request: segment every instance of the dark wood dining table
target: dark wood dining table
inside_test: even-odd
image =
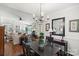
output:
[[[43,51],[40,51],[39,48],[39,44],[36,40],[35,42],[31,42],[27,43],[29,44],[25,43],[25,46],[30,45],[30,49],[32,50],[40,56],[56,56],[56,53],[59,49],[59,47],[54,46],[54,43],[53,46],[51,46],[48,44],[45,45]]]
[[[63,56],[65,55],[66,56],[65,54],[67,53],[67,49],[68,43],[67,41],[62,41],[57,39],[53,39],[52,43],[52,46],[50,41],[47,41],[47,43],[45,43],[43,50],[44,51],[40,51],[39,48],[39,41],[38,43],[39,39],[38,41],[33,41],[29,40],[28,43],[24,42],[23,43],[24,47],[28,48],[26,47],[29,46],[28,52],[30,48],[32,50],[40,56],[57,56],[57,53],[60,53],[64,55]],[[52,38],[47,37],[49,38],[46,39],[52,39]],[[63,46],[63,50],[62,48]],[[61,51],[62,49],[62,53]],[[59,51],[60,51],[61,52],[59,52]],[[64,51],[64,54],[63,53]]]
[[[56,52],[58,51],[58,47],[56,47],[53,45],[54,46],[46,45],[44,46],[44,50],[42,51],[39,50],[39,46],[38,42],[33,42],[30,47],[32,50],[41,56],[56,56]]]

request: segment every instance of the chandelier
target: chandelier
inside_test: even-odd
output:
[[[42,3],[40,3],[39,9],[40,7],[40,12],[38,20],[41,21],[43,21],[44,15],[44,13],[42,11]],[[37,21],[37,16],[36,18],[35,14],[33,14],[33,19]]]
[[[37,26],[39,26],[39,28],[37,27],[39,30],[39,32],[43,32],[44,24],[45,24],[44,21],[45,21],[44,18],[44,14],[42,10],[43,10],[42,7],[42,5],[44,4],[40,3],[39,8],[39,17],[35,17],[37,16],[34,14],[33,15],[33,19],[35,22],[33,23]],[[49,16],[47,16],[47,20],[49,20]],[[34,29],[36,30],[36,26]],[[37,29],[37,31],[38,31],[38,30]]]

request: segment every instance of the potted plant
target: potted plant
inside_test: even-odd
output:
[[[39,50],[43,51],[44,45],[44,33],[41,32],[40,34],[39,41]]]

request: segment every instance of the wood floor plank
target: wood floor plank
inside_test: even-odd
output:
[[[21,45],[17,44],[18,45],[13,45],[13,43],[11,42],[7,42],[9,43],[5,43],[4,50],[4,55],[7,56],[16,56],[22,54],[23,54],[23,49]]]

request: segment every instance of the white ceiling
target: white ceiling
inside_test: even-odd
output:
[[[5,3],[2,5],[8,6],[8,7],[16,9],[26,13],[33,14],[37,15],[38,17],[40,13],[40,3]],[[41,6],[42,11],[44,14],[48,14],[49,12],[53,12],[58,10],[70,7],[77,5],[79,5],[79,4],[75,3],[42,3],[42,8]]]

